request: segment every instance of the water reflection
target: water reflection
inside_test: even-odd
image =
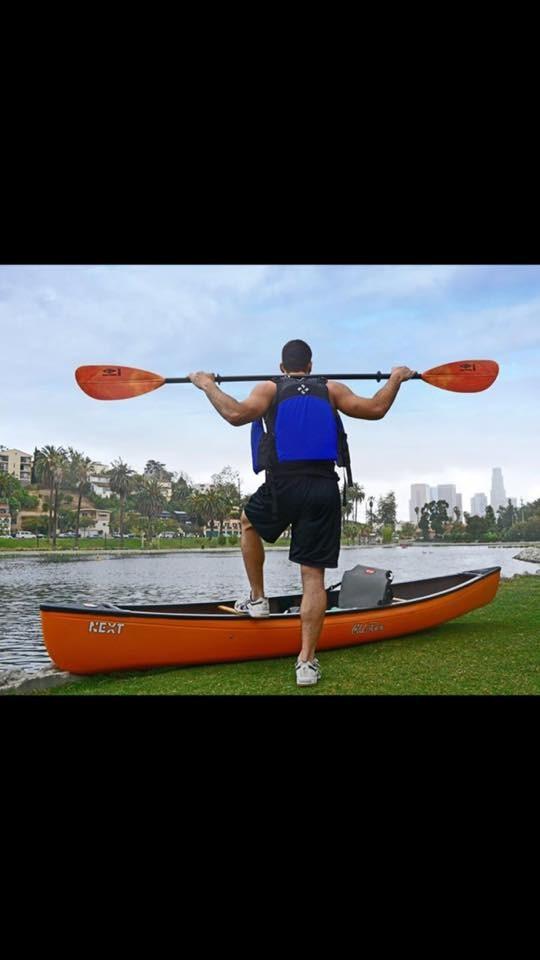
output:
[[[170,603],[203,599],[229,599],[246,594],[246,582],[241,555],[215,552],[184,553],[150,556],[121,556],[92,558],[85,556],[0,557],[0,669],[38,669],[51,664],[42,641],[38,605],[43,602],[85,603],[103,600],[121,603]],[[482,546],[396,548],[342,549],[338,570],[326,570],[326,585],[339,581],[344,571],[359,563],[392,569],[396,580],[416,579],[474,568],[501,565],[503,577],[526,572],[535,574],[539,569],[538,565],[513,560],[517,547],[491,548]],[[300,568],[288,560],[287,551],[267,552],[265,568],[267,594],[300,592]]]

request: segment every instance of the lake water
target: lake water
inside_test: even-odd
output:
[[[0,670],[19,669],[32,671],[52,666],[42,641],[38,604],[45,602],[81,603],[102,600],[119,603],[169,603],[207,599],[212,600],[246,596],[246,582],[241,554],[213,551],[202,553],[181,553],[146,556],[120,555],[112,557],[24,556],[0,556]],[[393,570],[395,581],[411,580],[497,565],[501,566],[503,578],[523,573],[540,574],[540,565],[513,560],[513,556],[520,551],[520,547],[493,547],[473,545],[441,547],[427,545],[406,548],[398,547],[343,548],[337,570],[326,570],[326,586],[338,582],[345,571],[360,563]],[[300,568],[289,561],[287,551],[267,551],[265,569],[265,585],[268,596],[301,591]]]

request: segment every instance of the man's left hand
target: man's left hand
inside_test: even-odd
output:
[[[189,373],[188,376],[192,383],[201,390],[206,390],[211,384],[215,382],[215,374],[200,371],[195,373]]]

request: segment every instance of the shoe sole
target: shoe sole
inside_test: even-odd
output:
[[[306,680],[300,680],[297,676],[296,682],[298,686],[303,686],[314,685],[322,679],[322,674],[315,678]]]

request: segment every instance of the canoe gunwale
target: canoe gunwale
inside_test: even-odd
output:
[[[165,604],[157,611],[145,609],[143,604],[139,610],[135,605],[126,607],[116,606],[112,604],[80,605],[48,604],[40,604],[40,611],[48,613],[66,613],[84,616],[103,616],[121,618],[165,619],[183,622],[191,620],[200,621],[233,621],[237,622],[248,621],[252,618],[224,612],[182,613],[168,612]],[[466,580],[443,590],[416,597],[399,599],[399,607],[403,609],[418,604],[423,604],[466,589],[472,585],[495,574],[500,574],[500,565],[482,569],[466,571],[446,576],[468,576]],[[380,615],[384,611],[397,608],[393,602],[385,605],[370,607],[345,607],[325,611],[325,617],[338,617],[356,613],[361,614],[372,613]],[[275,622],[279,620],[293,621],[300,618],[300,613],[275,612],[259,621],[261,625],[265,622]],[[399,592],[399,587],[409,587],[416,584],[443,579],[445,577],[434,577],[420,580],[394,583],[393,587]],[[211,604],[227,604],[233,601],[216,600],[207,602]],[[282,598],[270,596],[269,600]],[[172,608],[182,605],[173,603]]]

